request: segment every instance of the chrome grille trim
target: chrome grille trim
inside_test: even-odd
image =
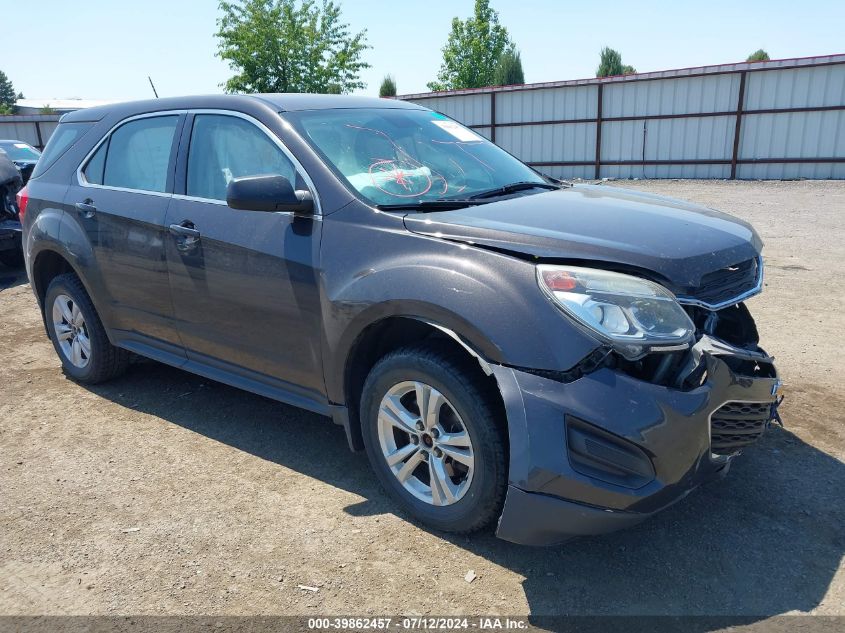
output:
[[[677,300],[680,304],[701,307],[715,311],[734,305],[760,293],[762,291],[764,275],[764,264],[762,256],[757,258],[757,281],[753,287],[727,300],[716,303],[710,303],[693,297],[683,296],[676,296]]]

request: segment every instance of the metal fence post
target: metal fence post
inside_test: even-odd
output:
[[[490,95],[491,99],[490,106],[490,139],[494,144],[496,141],[496,95],[495,91],[491,91]]]
[[[597,85],[597,104],[596,127],[596,141],[595,168],[594,179],[600,179],[601,159],[601,144],[602,122],[603,87],[603,82]]]
[[[738,158],[740,140],[741,126],[744,104],[745,87],[747,71],[740,72],[740,81],[738,99],[736,112],[735,129],[731,165],[730,179],[736,179],[737,164]]]
[[[35,128],[37,137],[38,149],[43,151],[44,145],[41,131],[40,122],[36,120],[35,123]]]

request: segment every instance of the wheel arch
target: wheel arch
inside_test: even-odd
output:
[[[62,274],[73,272],[81,279],[78,271],[71,263],[68,258],[57,250],[46,248],[36,254],[33,260],[31,281],[34,292],[43,311],[45,298],[48,286],[55,277]]]
[[[27,270],[35,294],[43,310],[43,301],[50,282],[56,275],[71,271],[77,275],[102,318],[99,302],[95,299],[98,282],[92,245],[89,238],[78,224],[61,208],[47,207],[39,211],[29,227],[25,226],[24,235],[24,248],[27,253]]]
[[[37,299],[46,329],[46,312],[45,299],[48,288],[53,279],[62,274],[73,273],[79,279],[102,321],[103,314],[96,298],[96,293],[92,291],[89,282],[72,256],[63,249],[51,245],[41,249],[33,255],[30,267],[30,280]]]
[[[413,344],[428,341],[448,349],[453,353],[466,360],[469,371],[473,371],[478,379],[487,383],[496,400],[493,406],[504,415],[504,405],[496,380],[491,371],[488,358],[471,343],[453,329],[429,318],[405,314],[392,314],[371,322],[359,330],[343,356],[344,362],[339,364],[340,375],[336,377],[341,388],[341,397],[346,410],[346,419],[342,422],[347,428],[347,436],[352,450],[363,450],[361,422],[359,412],[363,387],[368,375],[378,361],[393,350]]]

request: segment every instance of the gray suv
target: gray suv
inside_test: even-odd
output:
[[[725,474],[734,458],[775,420],[779,383],[771,358],[758,346],[757,330],[743,300],[762,290],[761,240],[749,225],[711,209],[685,202],[603,186],[575,185],[546,178],[474,132],[443,115],[402,101],[339,96],[266,94],[163,99],[82,110],[64,116],[19,198],[26,266],[47,329],[67,376],[91,384],[119,376],[134,353],[327,416],[343,427],[352,450],[365,450],[385,489],[410,516],[433,529],[465,533],[496,523],[498,536],[517,543],[548,544],[631,526],[681,498],[703,482]]]

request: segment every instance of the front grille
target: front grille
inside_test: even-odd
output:
[[[759,263],[757,259],[750,259],[738,264],[705,274],[697,288],[693,289],[692,296],[698,300],[713,305],[720,304],[739,296],[757,287],[759,272]]]
[[[763,433],[772,417],[772,403],[758,403],[728,402],[711,415],[711,451],[716,454],[731,454],[755,442]]]

